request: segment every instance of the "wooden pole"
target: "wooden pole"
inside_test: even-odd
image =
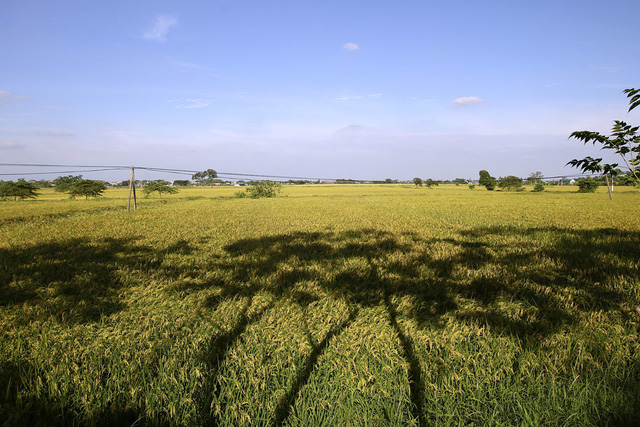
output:
[[[133,195],[134,206],[134,210],[138,209],[137,208],[137,204],[135,188],[135,173],[133,165],[132,168],[132,172],[129,187],[129,195],[128,199],[127,210],[130,211],[131,205],[131,201]]]
[[[133,194],[134,210],[137,210],[137,202],[136,193],[135,178],[135,174],[133,166],[132,168],[132,182]]]
[[[606,173],[605,175],[607,186],[608,192],[610,200],[612,200],[612,187],[613,183],[610,184],[609,176]]]

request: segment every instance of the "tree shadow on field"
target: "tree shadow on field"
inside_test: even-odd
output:
[[[65,323],[82,323],[100,320],[101,316],[111,314],[125,308],[120,293],[125,284],[127,271],[131,269],[139,269],[157,262],[150,247],[137,245],[134,239],[72,239],[64,241],[50,242],[16,248],[0,248],[0,306],[20,306],[31,307],[27,321],[35,317],[40,319],[53,318]]]
[[[225,255],[212,261],[210,268],[223,271],[225,278],[210,284],[225,298],[250,295],[263,292],[295,301],[305,292],[328,295],[348,302],[356,309],[371,306],[385,307],[410,369],[410,392],[416,418],[423,425],[422,397],[420,364],[415,355],[412,338],[402,328],[398,318],[409,319],[421,326],[440,327],[447,317],[488,327],[493,331],[517,338],[525,346],[536,347],[542,337],[558,332],[577,322],[590,311],[618,311],[627,315],[634,293],[615,282],[620,277],[638,277],[640,254],[640,233],[608,229],[584,230],[553,228],[480,227],[461,231],[446,238],[424,238],[415,233],[395,233],[372,229],[365,229],[342,232],[299,232],[239,240],[224,247]],[[290,412],[297,393],[308,379],[318,354],[314,355],[297,376],[294,386],[279,404],[275,424],[281,423]]]
[[[590,310],[621,310],[630,293],[611,285],[610,281],[620,276],[637,277],[640,257],[640,233],[608,229],[582,230],[551,228],[488,227],[462,231],[454,238],[424,238],[412,233],[396,234],[384,231],[367,229],[336,233],[295,233],[238,240],[224,248],[228,256],[214,262],[215,268],[226,270],[232,279],[215,284],[224,295],[232,296],[239,292],[268,291],[279,297],[313,282],[325,293],[359,306],[384,305],[387,300],[404,301],[402,315],[424,324],[438,325],[443,315],[453,314],[467,320],[476,318],[498,331],[508,333],[523,339],[553,333],[563,326],[574,322],[579,314]],[[531,312],[519,318],[504,307],[505,302]],[[565,304],[563,296],[571,294],[572,306]],[[525,240],[514,245],[514,238]]]

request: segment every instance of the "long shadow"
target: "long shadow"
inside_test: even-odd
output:
[[[217,381],[219,370],[224,362],[228,352],[235,344],[249,326],[259,321],[266,312],[271,308],[272,304],[268,304],[251,314],[248,314],[254,300],[253,296],[248,296],[245,303],[239,313],[239,320],[232,329],[222,334],[213,337],[207,346],[202,358],[207,367],[205,374],[205,382],[197,397],[197,403],[202,425],[216,425],[217,421],[211,412],[211,404],[215,396],[220,394],[221,391],[218,386]]]
[[[273,426],[279,426],[283,424],[289,415],[292,409],[296,399],[301,389],[308,381],[312,373],[316,368],[319,357],[322,355],[332,339],[340,334],[351,325],[357,316],[359,310],[354,310],[347,319],[337,326],[330,329],[321,342],[314,344],[310,333],[307,333],[307,337],[312,347],[312,350],[301,370],[297,373],[294,381],[287,393],[280,399],[274,413],[274,417]]]
[[[403,332],[397,321],[397,313],[387,295],[385,295],[385,303],[391,324],[399,338],[403,353],[403,357],[409,362],[409,379],[410,397],[412,404],[412,413],[418,421],[418,425],[422,427],[427,425],[424,410],[424,394],[422,382],[422,372],[419,360],[415,353],[412,339]]]
[[[421,425],[425,425],[424,394],[420,364],[411,339],[398,324],[400,316],[424,325],[439,326],[444,316],[454,316],[464,322],[478,323],[519,339],[523,345],[535,348],[542,337],[559,332],[577,322],[589,311],[597,310],[625,312],[625,302],[633,296],[631,290],[611,286],[609,282],[619,276],[637,277],[640,257],[640,233],[614,230],[582,230],[547,228],[492,227],[463,230],[453,237],[424,239],[412,233],[398,234],[372,229],[353,230],[341,233],[328,232],[294,233],[239,240],[225,247],[226,255],[212,262],[211,267],[227,272],[229,280],[215,283],[227,297],[242,292],[270,292],[277,296],[287,295],[307,283],[314,283],[324,292],[357,308],[372,306],[386,306],[391,324],[399,338],[403,355],[409,365],[409,380],[413,414]],[[274,420],[275,425],[282,424],[290,414],[295,398],[310,376],[328,341],[324,340],[314,350],[289,391],[278,404]],[[512,247],[509,243],[523,236],[531,238],[537,247]],[[399,313],[390,301],[392,297],[409,301]],[[509,309],[509,305],[535,308],[525,316],[518,315],[519,308]],[[572,304],[565,303],[562,295],[572,293]]]

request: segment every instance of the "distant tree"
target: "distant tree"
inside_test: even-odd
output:
[[[53,184],[47,180],[41,179],[43,180],[31,180],[30,182],[34,184],[36,187],[37,188],[41,189],[44,188],[49,188],[53,187]]]
[[[506,191],[510,191],[517,190],[522,187],[524,181],[520,178],[512,175],[505,177],[499,179],[498,186]]]
[[[439,182],[435,180],[429,178],[429,179],[424,180],[424,183],[427,188],[431,188],[434,186],[438,186],[439,184]]]
[[[30,198],[37,198],[38,194],[38,189],[34,184],[23,179],[19,179],[17,182],[9,181],[0,183],[0,198],[4,199],[11,198],[15,201],[18,199],[24,200]]]
[[[395,181],[390,178],[386,178],[384,182],[387,184],[390,184],[395,183],[393,182]]]
[[[178,193],[180,191],[176,188],[171,186],[168,181],[160,180],[147,182],[143,190],[145,197],[148,197],[151,193],[156,192],[158,193],[161,198],[163,193],[172,194]]]
[[[480,170],[479,175],[479,185],[480,185],[484,186],[487,190],[491,191],[495,189],[497,181],[496,178],[491,176],[488,171],[484,170]]]
[[[207,170],[195,173],[191,178],[196,181],[200,185],[213,185],[214,179],[218,177],[217,172],[212,169],[207,169]]]
[[[189,180],[175,180],[174,182],[173,180],[173,185],[176,186],[189,186],[190,182]]]
[[[457,186],[461,184],[466,184],[467,182],[467,180],[462,178],[455,178],[453,181]]]
[[[468,185],[470,190],[476,189],[474,188],[477,186],[474,186],[476,185],[471,183]]]
[[[528,185],[533,185],[539,182],[543,178],[543,174],[539,171],[535,171],[537,172],[529,173],[531,174],[527,177],[526,181]]]
[[[255,183],[246,189],[248,196],[252,198],[267,198],[276,197],[281,190],[282,185],[278,182],[268,181],[260,181]]]
[[[640,136],[638,132],[640,126],[632,126],[623,121],[615,120],[611,135],[607,136],[591,131],[575,131],[569,136],[585,143],[600,144],[601,148],[614,151],[624,163],[624,167],[630,172],[632,179],[640,185]],[[604,175],[606,179],[610,198],[612,198],[612,192],[613,178],[623,173],[618,167],[619,163],[602,163],[603,158],[594,158],[588,156],[579,160],[575,158],[566,164],[580,169],[584,173],[596,173]],[[640,89],[631,88],[623,91],[629,99],[629,112],[640,105]]]
[[[423,180],[421,179],[422,178],[417,177],[413,178],[413,182],[417,188],[423,185]]]
[[[106,190],[106,186],[103,182],[85,179],[77,181],[72,184],[68,192],[71,198],[74,198],[78,196],[84,196],[86,200],[90,197],[96,198],[102,195],[102,193]]]
[[[589,177],[590,178],[581,178],[577,180],[576,184],[577,184],[579,188],[578,192],[583,193],[592,193],[596,191],[599,185],[597,180],[594,179]]]
[[[53,182],[54,186],[54,191],[59,192],[69,192],[73,184],[82,180],[82,175],[75,176],[70,175],[66,176],[60,176],[56,178]]]
[[[541,182],[537,182],[532,190],[534,192],[540,192],[545,191],[545,188],[543,183]]]

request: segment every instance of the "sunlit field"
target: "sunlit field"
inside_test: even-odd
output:
[[[576,194],[577,187],[548,187],[546,192],[503,192],[449,185],[428,189],[405,185],[287,185],[276,199],[234,199],[239,187],[188,188],[170,196],[139,197],[138,211],[126,212],[127,189],[109,190],[98,200],[73,200],[47,189],[34,201],[0,202],[0,418],[10,425],[61,424],[297,425],[640,425],[640,316],[635,307],[640,304],[640,190],[619,186],[610,202],[604,188],[593,194]]]

